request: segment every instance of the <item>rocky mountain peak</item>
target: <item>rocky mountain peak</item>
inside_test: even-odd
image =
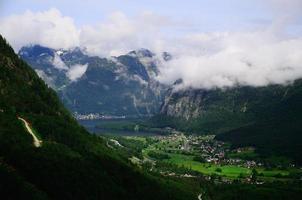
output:
[[[29,64],[48,85],[57,90],[65,105],[73,111],[78,113],[97,112],[110,115],[151,115],[157,113],[162,102],[164,87],[156,79],[158,72],[158,61],[155,57],[155,54],[146,49],[140,49],[121,56],[109,58],[103,58],[86,54],[84,49],[79,48],[75,48],[67,50],[61,49],[53,49],[37,45],[25,47],[20,50],[19,55],[22,58]]]

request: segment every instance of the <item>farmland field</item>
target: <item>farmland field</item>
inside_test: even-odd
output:
[[[169,171],[175,172],[177,168],[183,169],[186,173],[195,172],[208,176],[213,176],[222,177],[231,180],[249,180],[252,176],[256,177],[258,181],[289,181],[294,175],[301,174],[301,170],[292,166],[269,166],[258,159],[258,155],[255,153],[254,148],[249,147],[233,150],[231,150],[229,144],[225,144],[215,140],[213,136],[187,136],[181,133],[177,134],[164,136],[132,136],[114,137],[127,147],[131,148],[136,147],[136,156],[130,159],[136,164],[141,163],[148,161],[152,161],[156,170],[162,173]],[[160,169],[164,165],[174,166],[170,169],[168,168]],[[141,162],[137,161],[141,159]]]

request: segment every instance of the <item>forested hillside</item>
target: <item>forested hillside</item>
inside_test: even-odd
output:
[[[302,119],[302,80],[297,80],[291,84],[285,85],[271,85],[264,87],[238,86],[233,88],[208,90],[198,89],[191,89],[175,92],[171,91],[170,95],[166,97],[165,102],[161,110],[161,115],[154,117],[152,121],[154,125],[162,127],[169,126],[191,133],[206,134],[216,134],[218,139],[228,141],[232,143],[234,147],[243,146],[255,146],[262,155],[267,156],[280,155],[288,157],[298,163],[302,163],[300,152],[302,148],[302,127],[301,123]]]
[[[0,37],[0,143],[0,194],[2,199],[196,199],[195,194],[183,184],[167,179],[163,180],[144,173],[130,165],[130,163],[108,148],[101,138],[90,134],[75,121],[59,101],[54,91],[47,86],[26,63],[19,59],[12,49],[2,37]],[[42,142],[42,147],[35,147],[31,138],[19,117],[25,119]]]

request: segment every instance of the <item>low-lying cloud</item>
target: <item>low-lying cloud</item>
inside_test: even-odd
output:
[[[68,17],[62,15],[59,10],[55,9],[51,9],[43,12],[35,12],[27,11],[23,14],[19,15],[14,15],[4,18],[0,19],[0,32],[13,46],[15,50],[19,50],[23,46],[29,44],[38,44],[55,48],[67,48],[74,47],[79,45],[79,31],[76,27],[72,18]]]
[[[61,59],[59,55],[55,54],[53,58],[53,66],[58,69],[61,70],[67,70],[69,69],[66,65]]]
[[[159,80],[170,85],[177,79],[182,79],[183,83],[178,87],[212,88],[215,87],[230,87],[238,85],[264,86],[270,84],[285,84],[302,77],[302,38],[289,38],[285,39],[277,38],[272,32],[255,32],[251,33],[236,33],[204,34],[191,36],[174,50],[174,58],[163,64]],[[179,47],[183,50],[180,52],[176,51]],[[189,46],[190,48],[186,51]]]
[[[177,79],[182,79],[183,83],[177,87],[209,88],[222,87],[231,87],[239,85],[264,86],[270,84],[285,84],[302,77],[302,42],[301,29],[301,13],[298,7],[302,5],[300,0],[269,0],[269,6],[273,15],[272,22],[256,30],[215,32],[204,33],[200,32],[177,34],[171,37],[171,30],[189,25],[178,22],[167,17],[156,15],[150,12],[145,12],[133,17],[129,17],[120,12],[114,12],[104,21],[96,25],[88,25],[77,28],[72,18],[64,16],[56,9],[36,13],[28,11],[20,15],[15,15],[0,19],[0,33],[4,35],[13,46],[16,51],[21,47],[28,44],[39,44],[53,48],[71,48],[77,46],[84,47],[89,54],[105,57],[120,55],[139,48],[148,48],[159,55],[166,50],[174,58],[167,62],[162,61],[158,80],[167,84],[173,84]],[[76,80],[84,74],[88,65],[75,65],[68,72],[68,77],[72,80]],[[294,25],[295,34],[291,34]]]
[[[40,12],[35,12],[27,11],[23,14],[10,16],[0,19],[0,32],[12,45],[17,52],[23,46],[30,44],[38,44],[56,49],[61,48],[67,49],[79,46],[85,48],[88,53],[101,56],[115,56],[123,54],[137,48],[154,46],[154,41],[161,37],[161,31],[170,26],[177,26],[177,23],[167,17],[156,15],[151,12],[143,12],[136,16],[130,18],[121,12],[115,12],[109,15],[103,22],[93,25],[85,25],[81,27],[76,27],[73,19],[67,16],[63,16],[58,9],[53,8],[46,11]]]
[[[299,78],[302,78],[302,38],[301,34],[302,18],[301,12],[302,5],[302,1],[298,0],[269,0],[266,5],[270,8],[273,14],[273,21],[266,27],[259,30],[235,32],[222,32],[191,34],[184,37],[179,40],[176,45],[167,45],[174,58],[168,62],[164,63],[161,69],[161,73],[158,79],[164,83],[171,84],[176,80],[182,79],[184,81],[177,88],[185,88],[189,87],[198,88],[217,88],[231,87],[239,85],[260,86],[265,86],[271,84],[288,84]],[[290,29],[300,25],[300,35],[291,34]]]
[[[88,64],[83,65],[79,64],[75,64],[77,65],[72,65],[69,69],[66,74],[68,78],[72,81],[75,81],[81,77],[82,77],[82,75],[86,72],[88,65]]]

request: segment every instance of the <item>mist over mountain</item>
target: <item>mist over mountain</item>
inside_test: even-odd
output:
[[[13,50],[0,35],[0,91],[1,95],[0,102],[0,154],[1,158],[0,167],[0,188],[1,198],[8,199],[105,199],[169,199],[195,199],[194,191],[173,180],[166,182],[133,166],[124,154],[107,146],[104,138],[90,134],[76,122],[69,112],[62,104],[53,90],[47,86],[29,66],[15,54]],[[36,57],[48,51],[49,55],[42,55],[43,58],[53,54],[51,50],[36,46]],[[34,145],[28,129],[40,139],[40,146]],[[28,124],[24,126],[21,118]],[[70,56],[67,52],[66,57]]]
[[[266,86],[272,84],[286,84],[291,83],[295,80],[302,77],[302,51],[302,44],[301,33],[299,35],[301,14],[297,8],[301,7],[301,2],[297,0],[286,1],[282,0],[272,0],[263,2],[259,6],[266,11],[270,17],[253,21],[248,21],[246,25],[230,29],[205,31],[200,30],[200,26],[177,19],[147,11],[131,16],[119,11],[108,14],[100,23],[77,26],[72,16],[65,15],[58,9],[54,8],[40,12],[28,11],[24,13],[6,17],[0,20],[1,32],[12,42],[16,52],[26,44],[38,44],[55,49],[66,49],[78,47],[85,49],[90,56],[108,57],[124,55],[133,50],[144,47],[159,55],[163,52],[168,52],[174,57],[169,62],[165,62],[158,66],[161,72],[158,77],[159,82],[169,85],[179,79],[183,79],[183,84],[177,86],[181,88],[191,87],[199,89],[205,89],[234,87],[238,85],[251,86]],[[178,34],[176,30],[182,28],[188,31]],[[76,67],[74,71],[83,71],[85,67]],[[169,37],[169,30],[175,33],[173,37]],[[19,31],[15,28],[27,29],[27,31]],[[70,73],[71,77],[76,78],[77,76]]]
[[[20,57],[29,63],[46,83],[57,91],[65,105],[74,112],[83,114],[92,113],[100,113],[105,115],[128,116],[150,116],[158,113],[165,91],[166,86],[160,83],[156,78],[159,72],[158,66],[161,61],[149,50],[143,49],[132,51],[127,54],[116,57],[105,58],[101,58],[97,56],[88,56],[85,51],[78,48],[67,50],[59,49],[57,50],[37,45],[22,47],[19,53]]]
[[[13,199],[114,200],[295,200],[301,200],[302,190],[302,0],[202,0],[175,1],[171,0],[134,0],[128,1],[32,0],[21,1],[3,0],[0,4],[0,199]]]

